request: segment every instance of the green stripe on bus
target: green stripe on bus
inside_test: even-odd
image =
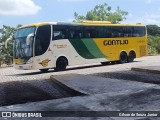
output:
[[[93,56],[87,48],[85,44],[83,43],[81,39],[69,39],[70,42],[80,56],[86,59],[93,59],[97,57]]]
[[[106,56],[101,52],[96,44],[93,40],[92,38],[88,39],[82,39],[83,42],[92,55],[97,58],[105,58]]]

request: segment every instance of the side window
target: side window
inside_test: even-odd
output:
[[[98,35],[98,31],[96,27],[92,26],[88,26],[84,27],[84,37],[87,38],[98,38],[99,36]]]
[[[114,37],[123,37],[124,35],[123,31],[123,27],[119,26],[112,26],[110,29],[112,39]]]
[[[133,37],[141,37],[145,35],[146,34],[145,27],[134,27],[133,33]]]
[[[66,39],[68,38],[68,27],[66,26],[57,25],[53,25],[53,33],[52,40]]]
[[[51,37],[51,26],[49,25],[46,25],[38,27],[36,34],[35,43],[35,55],[41,55],[46,52],[49,46]]]
[[[107,26],[105,26],[104,29],[104,37],[107,38],[111,38],[112,34],[111,33],[111,27]]]
[[[125,37],[132,37],[133,27],[123,27],[124,38]]]
[[[74,39],[83,38],[83,34],[82,27],[78,26],[70,26],[69,29],[69,37],[70,39]]]
[[[104,26],[105,37],[110,38],[120,37],[124,37],[124,27],[120,26],[106,26],[105,28]]]
[[[96,27],[96,28],[98,32],[98,36],[96,37],[101,38],[105,38],[106,36],[105,32],[105,28],[102,26],[98,26],[100,27]]]

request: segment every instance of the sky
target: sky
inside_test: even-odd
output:
[[[74,12],[76,12],[80,15],[85,15],[89,10],[93,9],[95,5],[106,3],[110,6],[112,7],[112,11],[115,11],[118,6],[123,10],[127,11],[129,14],[125,17],[128,18],[121,23],[133,23],[131,24],[138,23],[142,23],[146,25],[151,24],[155,24],[160,26],[160,0],[0,0],[0,27],[2,27],[2,25],[8,25],[14,27],[15,27],[19,24],[25,25],[27,24],[39,22],[56,22],[61,21],[70,22],[74,20]]]

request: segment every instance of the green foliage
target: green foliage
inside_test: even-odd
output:
[[[78,15],[78,13],[76,12],[74,13],[75,21],[87,20],[100,21],[110,21],[112,23],[118,23],[123,20],[127,18],[124,16],[128,15],[128,12],[121,10],[118,6],[117,8],[115,12],[114,13],[111,9],[111,6],[108,6],[107,3],[103,3],[105,4],[96,5],[93,10],[88,11],[86,15],[87,16]]]
[[[154,46],[148,45],[148,55],[157,55],[158,53],[156,49],[157,48],[152,47]]]
[[[160,36],[156,36],[148,35],[148,54],[151,55],[155,55],[160,54]]]
[[[158,36],[160,36],[160,27],[156,25],[147,25],[146,28],[147,26],[147,31],[149,35]]]
[[[7,39],[13,35],[17,27],[19,27],[22,25],[18,25],[16,28],[4,25],[2,26],[4,27],[0,28],[0,45],[1,43],[0,48],[0,67],[1,65],[2,60],[3,61],[7,61],[11,60],[11,59],[13,55],[13,50],[12,43],[14,42],[10,41],[7,48],[5,48],[4,44]]]
[[[156,25],[147,25],[146,28],[147,26],[148,40],[148,54],[151,55],[155,55],[160,54],[160,27]]]
[[[3,25],[3,28],[0,29],[0,35],[1,33],[0,42],[5,42],[6,40],[7,39],[12,36],[15,30],[15,28],[9,26]],[[2,50],[3,54],[8,54],[8,52],[11,56],[12,53],[10,53],[12,50],[10,50],[10,45],[6,50],[3,46],[3,52]]]

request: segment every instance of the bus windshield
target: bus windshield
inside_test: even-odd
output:
[[[35,27],[33,26],[34,27],[29,27],[18,29],[15,34],[14,45],[14,58],[18,59],[19,58],[25,58],[32,57],[33,55],[33,41],[34,40],[30,41],[29,45],[26,44],[26,39],[29,34],[34,33],[35,33]]]
[[[15,38],[26,37],[30,34],[33,33],[34,33],[35,29],[35,27],[28,27],[20,29],[19,29],[16,31]]]

